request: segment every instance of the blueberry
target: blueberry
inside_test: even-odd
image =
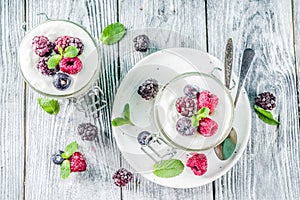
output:
[[[62,163],[62,162],[66,159],[62,158],[62,153],[65,153],[63,151],[59,150],[59,151],[55,153],[52,155],[52,159],[53,163],[57,165],[61,165]]]
[[[54,77],[53,82],[54,87],[58,89],[59,90],[64,90],[68,88],[70,86],[71,82],[71,78],[68,74],[62,73],[58,73],[53,76]]]
[[[189,97],[192,98],[197,98],[197,96],[199,92],[199,90],[193,86],[191,85],[186,85],[183,90],[184,94]]]
[[[140,132],[137,138],[137,139],[139,143],[139,144],[144,145],[148,144],[149,142],[152,138],[151,134],[150,133],[146,131],[141,131],[143,132]]]
[[[191,118],[183,117],[179,119],[176,124],[176,130],[182,135],[186,136],[193,135],[195,133],[196,129],[192,126],[192,123],[190,119]]]

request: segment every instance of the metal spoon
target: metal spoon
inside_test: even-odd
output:
[[[235,99],[234,102],[234,108],[235,108],[243,85],[246,78],[251,65],[252,61],[254,57],[255,53],[253,49],[248,48],[244,50],[242,59],[242,63],[239,78],[238,86]],[[225,69],[225,85],[228,89],[229,88],[232,69],[232,40],[229,39],[227,45],[226,45],[224,69]],[[215,152],[217,156],[220,160],[225,160],[231,157],[232,153],[233,153],[236,146],[237,140],[237,135],[236,130],[232,127],[232,128],[230,132],[227,137],[227,138],[231,138],[230,139],[234,145],[234,148],[229,156],[228,154],[224,159],[223,148],[224,141],[220,144],[214,148]],[[231,45],[231,52],[229,47],[226,46],[230,45],[229,46]]]

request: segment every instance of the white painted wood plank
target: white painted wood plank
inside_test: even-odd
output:
[[[104,124],[98,136],[97,142],[83,142],[80,138],[76,131],[78,124],[85,122],[91,122],[95,124],[100,125],[99,121],[91,118],[85,118],[83,114],[74,110],[74,106],[66,101],[60,101],[61,105],[61,112],[56,116],[51,116],[40,109],[35,100],[41,95],[36,94],[32,89],[28,88],[27,103],[27,116],[26,120],[27,140],[26,151],[27,155],[26,162],[26,199],[90,199],[94,198],[101,199],[120,199],[120,189],[115,187],[111,177],[117,167],[118,168],[120,159],[118,150],[111,135],[109,117],[111,103],[108,104],[108,108],[103,112]],[[116,2],[106,1],[61,1],[57,0],[53,1],[36,1],[32,0],[27,2],[27,17],[29,29],[45,20],[35,15],[43,11],[51,18],[69,19],[84,26],[98,39],[103,28],[108,24],[116,21]],[[78,141],[81,152],[85,155],[88,166],[87,172],[83,173],[73,174],[66,180],[61,180],[59,173],[59,167],[54,165],[50,158],[51,154],[58,149],[63,149],[65,145],[74,140]],[[107,64],[116,59],[115,49],[102,55],[102,62],[106,64],[101,66],[103,72],[100,78],[100,86],[106,91],[105,94],[110,103],[117,80],[117,68]]]
[[[205,1],[138,1],[132,0],[134,1],[120,1],[120,8],[119,21],[125,25],[129,31],[146,28],[161,28],[167,30],[171,35],[173,31],[186,36],[182,39],[186,42],[184,46],[206,50],[205,7]],[[192,189],[176,189],[164,187],[151,182],[139,175],[137,175],[129,185],[122,190],[123,199],[133,200],[134,199],[213,199],[213,191],[212,184]],[[127,44],[120,45],[121,65],[121,79],[125,76],[127,72],[137,60],[143,58],[137,56],[123,62],[122,55],[127,53],[132,52],[132,37]],[[122,162],[122,166],[131,169],[129,164],[123,159]],[[176,41],[172,42],[169,42],[167,47],[179,47],[177,46],[169,45],[179,43]],[[159,38],[150,38],[155,41]],[[142,35],[143,31],[138,30]]]
[[[21,199],[23,196],[23,182],[24,178],[23,174],[24,166],[24,128],[23,124],[24,118],[24,103],[23,99],[24,93],[24,83],[20,74],[17,59],[17,53],[19,44],[23,33],[22,29],[23,17],[23,2],[14,0],[12,1],[0,1],[0,16],[1,20],[0,27],[0,62],[1,66],[0,79],[0,108],[1,112],[0,117],[0,154],[0,199]]]
[[[294,62],[291,1],[282,1],[278,0],[266,1],[226,1],[212,0],[208,2],[208,32],[209,52],[219,58],[223,59],[223,50],[227,38],[232,37],[234,44],[234,70],[236,73],[241,63],[241,55],[244,48],[249,47],[253,48],[256,53],[256,58],[253,64],[253,67],[245,87],[252,105],[257,94],[266,91],[273,92],[277,98],[277,107],[273,112],[276,117],[280,115],[281,124],[278,128],[264,124],[253,111],[252,121],[252,129],[249,143],[241,159],[233,169],[216,182],[216,199],[299,199],[300,176],[299,178],[299,124],[296,76]],[[298,6],[297,17],[299,14],[299,4]]]

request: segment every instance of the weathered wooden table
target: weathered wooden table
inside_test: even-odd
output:
[[[0,79],[0,105],[1,109],[0,122],[0,199],[148,199],[300,199],[300,145],[299,122],[299,66],[298,61],[300,54],[300,0],[249,0],[245,1],[237,0],[162,1],[136,0],[67,0],[63,1],[57,0],[50,1],[42,0],[2,0],[0,4],[0,16],[1,20],[0,39],[1,48],[0,57],[1,68]],[[252,105],[258,92],[272,91],[277,98],[276,116],[280,117],[281,126],[269,126],[262,122],[253,111],[251,136],[244,154],[238,162],[227,174],[210,184],[192,189],[175,189],[163,187],[149,181],[138,174],[128,186],[120,189],[113,184],[111,177],[117,167],[124,166],[131,169],[120,154],[113,137],[109,121],[114,95],[120,82],[128,70],[109,65],[100,76],[100,87],[104,90],[108,103],[102,119],[84,118],[74,113],[74,106],[66,101],[61,101],[61,112],[56,116],[50,116],[39,107],[36,101],[40,96],[25,84],[19,71],[17,59],[18,47],[25,33],[22,26],[29,30],[46,19],[36,14],[46,12],[50,18],[68,19],[83,25],[95,38],[99,38],[104,27],[111,23],[118,21],[124,24],[128,30],[147,27],[157,27],[179,32],[196,42],[189,47],[205,50],[223,61],[224,49],[227,38],[232,37],[234,42],[234,70],[236,74],[241,63],[241,55],[244,48],[251,47],[257,52],[250,75],[245,85]],[[90,144],[85,144],[85,150],[92,150],[95,162],[90,164],[90,171],[64,181],[59,178],[59,168],[51,163],[50,157],[52,153],[74,139],[81,140],[75,131],[77,124],[90,121],[100,126],[101,119],[103,122],[98,141]],[[117,59],[121,51],[116,44],[115,50],[103,57],[108,64]]]

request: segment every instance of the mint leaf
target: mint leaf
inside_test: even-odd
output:
[[[127,124],[133,125],[133,126],[135,125],[131,122],[130,117],[130,108],[128,103],[126,104],[125,105],[123,111],[123,113],[122,113],[124,117],[118,117],[113,119],[112,122],[112,126],[119,126]]]
[[[210,109],[206,107],[204,107],[200,109],[196,114],[191,117],[192,125],[194,127],[195,127],[199,126],[199,121],[204,118],[205,118],[209,115],[210,111]]]
[[[63,55],[64,57],[69,58],[73,58],[77,56],[79,52],[79,49],[77,47],[73,46],[69,46],[64,50]]]
[[[59,45],[58,50],[61,56],[63,54],[63,50],[61,46],[60,47]]]
[[[50,57],[47,63],[48,70],[49,69],[55,69],[61,60],[62,58],[62,56],[58,54],[55,55],[51,56],[53,57]]]
[[[153,166],[153,173],[157,176],[163,178],[171,178],[177,176],[183,172],[184,166],[184,165],[181,160],[175,159],[171,159],[169,160],[165,160],[159,163],[155,163]]]
[[[201,118],[205,118],[209,115],[210,111],[210,109],[206,107],[204,107],[200,109],[197,113],[197,115],[201,116]]]
[[[104,44],[109,45],[117,43],[118,41],[122,39],[126,32],[126,29],[124,25],[118,22],[110,24],[106,27],[105,28],[103,31],[100,39]]]
[[[223,147],[222,149],[223,155],[223,159],[226,160],[232,155],[235,149],[236,145],[230,138],[226,138],[223,143]]]
[[[57,100],[44,98],[38,98],[37,101],[40,106],[45,111],[50,114],[55,114],[55,115],[59,112],[60,108],[60,106]]]
[[[61,166],[60,170],[60,174],[62,179],[66,179],[70,174],[71,173],[70,166],[70,161],[68,160],[64,160]]]
[[[130,108],[128,102],[124,107],[123,114],[124,118],[129,120],[130,122]]]
[[[266,123],[270,125],[280,125],[280,122],[274,119],[274,118],[271,112],[265,110],[261,108],[256,105],[254,105],[254,109],[260,119]]]
[[[78,143],[75,141],[67,145],[64,151],[64,155],[65,154],[63,158],[67,159],[71,157],[76,151],[78,148]]]

